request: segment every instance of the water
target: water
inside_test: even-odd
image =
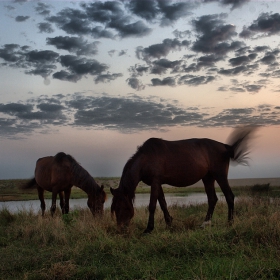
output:
[[[168,206],[176,204],[180,206],[185,205],[198,204],[203,203],[207,203],[207,197],[205,193],[192,193],[185,196],[179,195],[181,194],[165,194],[166,201]],[[16,201],[0,202],[0,210],[4,208],[8,210],[12,213],[15,213],[21,211],[31,211],[35,213],[41,211],[40,206],[40,200],[30,200],[28,201]],[[134,207],[148,206],[150,198],[149,192],[144,194],[136,194],[135,198]],[[76,208],[87,208],[87,197],[82,199],[70,199],[70,211]],[[112,196],[108,196],[103,208],[110,208],[112,199]],[[46,205],[46,211],[50,209],[51,203],[51,199],[45,199]],[[223,195],[221,193],[217,193],[219,200],[223,199]],[[57,207],[59,207],[59,198],[57,201]]]

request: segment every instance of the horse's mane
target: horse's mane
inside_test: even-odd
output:
[[[97,184],[94,179],[88,172],[88,171],[83,168],[75,159],[75,158],[70,155],[63,152],[58,152],[60,153],[56,154],[54,158],[57,163],[62,164],[62,163],[65,159],[69,161],[71,165],[71,170],[74,180],[74,184],[78,187],[85,191],[87,193],[92,193],[96,188]]]
[[[140,146],[137,147],[137,151],[131,156],[124,166],[121,178],[120,185],[127,195],[134,200],[135,196],[135,190],[136,186],[133,185],[135,185],[135,181],[130,172],[128,172],[131,168],[134,163],[138,158],[141,155],[150,155],[159,153],[159,151],[163,149],[164,144],[162,139],[156,138],[151,138],[146,141]]]

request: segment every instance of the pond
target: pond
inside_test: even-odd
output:
[[[207,197],[205,193],[191,193],[187,195],[178,194],[174,193],[165,194],[166,201],[168,206],[176,204],[180,206],[185,205],[197,204],[202,203],[207,203]],[[28,201],[14,201],[0,202],[0,210],[5,209],[9,210],[12,214],[20,211],[31,211],[35,213],[40,211],[40,200],[30,200]],[[149,192],[144,194],[136,194],[134,205],[136,207],[148,206],[150,197]],[[70,211],[76,208],[87,208],[87,198],[81,199],[70,199]],[[107,209],[111,207],[112,196],[110,195],[107,199],[104,205],[104,208]],[[51,199],[45,199],[46,205],[46,210],[50,208],[51,203]],[[219,201],[224,200],[223,193],[217,193]],[[59,198],[57,201],[57,207],[59,207]]]

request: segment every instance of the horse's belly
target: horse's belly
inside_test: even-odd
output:
[[[181,187],[189,186],[194,184],[203,178],[207,173],[207,169],[205,168],[199,168],[201,169],[183,170],[177,170],[177,172],[173,172],[169,175],[168,173],[164,175],[164,183],[167,184],[174,186]]]
[[[202,178],[200,177],[196,177],[190,176],[192,177],[187,177],[169,178],[165,178],[165,181],[164,179],[163,184],[166,184],[177,187],[184,187],[192,185],[199,181]]]

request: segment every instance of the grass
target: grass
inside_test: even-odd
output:
[[[33,200],[37,200],[38,198],[37,190],[35,189],[21,191],[20,186],[29,180],[23,179],[13,179],[11,180],[0,180],[0,201],[14,201]],[[280,197],[280,187],[276,186],[271,186],[270,183],[264,183],[260,184],[259,183],[247,186],[232,186],[232,189],[235,195],[267,195],[274,197]],[[168,186],[163,186],[164,193],[174,193],[179,194],[183,196],[191,193],[204,192],[204,187],[192,186],[185,188],[172,187]],[[110,187],[117,188],[119,183],[120,178],[116,177],[105,177],[103,178],[96,178],[96,180],[99,185],[103,184],[105,188],[105,192],[110,195]],[[85,198],[87,197],[86,193],[79,188],[73,187],[71,193],[71,199]],[[136,189],[136,193],[150,193],[150,187],[141,182]],[[51,198],[51,193],[46,191],[45,194],[45,198]],[[220,192],[220,188],[218,186],[216,191]]]
[[[239,197],[236,203],[236,209],[235,222],[231,227],[226,224],[227,208],[224,203],[219,202],[215,210],[212,226],[203,230],[199,227],[206,213],[207,205],[176,206],[170,207],[170,212],[174,219],[172,228],[166,229],[162,213],[158,208],[155,219],[155,229],[151,235],[142,235],[147,222],[148,214],[145,208],[137,208],[128,233],[123,235],[118,233],[115,223],[108,210],[102,219],[94,219],[88,210],[76,210],[63,217],[58,210],[53,219],[48,212],[44,218],[31,212],[20,212],[15,215],[4,209],[0,213],[0,267],[2,279],[136,279],[239,279],[280,279],[280,199],[258,196],[250,197]]]

